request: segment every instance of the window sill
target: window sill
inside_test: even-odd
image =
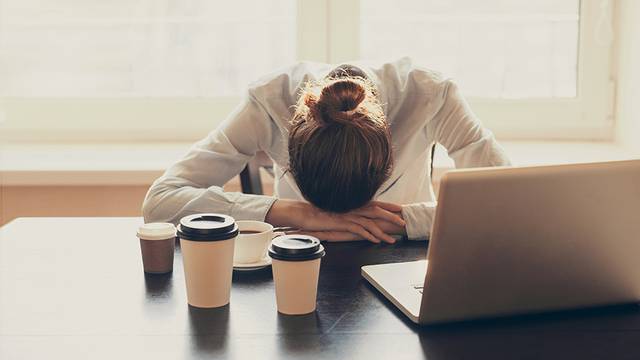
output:
[[[91,144],[38,144],[17,143],[0,147],[0,181],[7,186],[87,186],[106,185],[115,186],[150,185],[170,165],[182,157],[189,149],[191,143],[157,143],[141,144],[119,143]]]
[[[182,157],[189,149],[192,143],[111,144],[11,144],[0,147],[0,182],[5,186],[95,186],[99,185],[120,186],[142,185],[147,186],[163,173],[164,169]],[[616,143],[603,142],[532,142],[512,141],[502,143],[515,165],[522,166],[627,159],[637,156]],[[434,167],[440,170],[453,168],[452,161],[441,148],[436,154]]]

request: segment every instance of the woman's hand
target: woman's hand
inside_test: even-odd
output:
[[[323,240],[334,241],[344,241],[366,239],[374,243],[386,242],[394,244],[395,240],[390,234],[396,234],[403,233],[405,224],[400,213],[402,206],[378,201],[373,201],[363,207],[344,214],[330,213],[320,210],[305,202],[292,200],[282,200],[278,199],[272,206],[266,217],[266,221],[276,226],[286,226],[300,229],[302,233],[315,236]]]
[[[347,241],[362,240],[363,238],[357,234],[345,231],[315,231],[311,232],[307,231],[300,231],[292,230],[292,233],[310,235],[319,238],[319,239],[334,242]],[[406,235],[405,227],[383,220],[375,221],[381,230],[390,235]]]

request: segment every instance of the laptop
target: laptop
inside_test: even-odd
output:
[[[491,168],[454,170],[446,173],[441,181],[436,212],[425,261],[362,266],[362,276],[415,323],[429,324],[606,305],[639,302],[640,295],[640,160],[595,163],[511,168]]]

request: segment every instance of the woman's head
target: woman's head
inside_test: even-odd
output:
[[[345,212],[361,207],[371,200],[380,187],[389,176],[392,168],[392,153],[390,135],[386,120],[374,86],[370,81],[362,77],[343,77],[341,78],[329,78],[316,82],[309,83],[303,91],[297,104],[289,137],[289,169],[304,197],[318,208],[333,212]]]

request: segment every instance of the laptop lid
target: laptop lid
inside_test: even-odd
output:
[[[427,257],[429,261],[420,313],[420,323],[430,323],[573,308],[616,303],[634,302],[640,299],[640,266],[637,258],[640,253],[640,160],[600,163],[514,168],[494,168],[450,171],[443,177],[440,187],[437,209]]]

